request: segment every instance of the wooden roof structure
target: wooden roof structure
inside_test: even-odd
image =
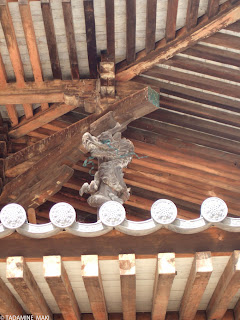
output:
[[[150,209],[153,202],[160,198],[172,200],[178,208],[178,217],[186,220],[199,218],[201,203],[208,197],[219,197],[227,203],[230,218],[239,217],[240,173],[240,114],[239,110],[240,94],[240,0],[17,0],[0,0],[0,171],[1,185],[0,204],[19,203],[27,212],[29,222],[44,224],[49,222],[49,210],[57,202],[67,202],[73,206],[77,214],[77,221],[81,223],[94,223],[97,219],[97,210],[88,205],[86,196],[81,197],[78,192],[83,183],[91,181],[91,165],[86,167],[82,165],[88,156],[81,144],[82,135],[88,131],[96,135],[107,129],[110,122],[109,113],[122,124],[128,119],[129,125],[123,135],[132,141],[137,155],[125,171],[125,182],[131,189],[131,196],[124,206],[129,220],[142,221],[150,218]],[[0,240],[1,249],[0,276],[4,281],[0,284],[4,293],[0,307],[0,314],[7,314],[12,293],[21,305],[21,285],[38,274],[31,267],[34,258],[42,269],[45,256],[54,255],[59,264],[56,255],[61,255],[63,260],[74,264],[74,258],[80,264],[91,259],[85,255],[95,255],[93,265],[98,271],[98,259],[116,260],[119,254],[136,254],[136,259],[153,259],[152,269],[156,268],[157,254],[175,252],[176,259],[190,255],[189,269],[199,259],[208,265],[210,250],[215,259],[219,254],[222,258],[222,273],[225,267],[231,269],[231,279],[218,274],[216,291],[212,290],[207,301],[208,305],[198,309],[202,296],[198,297],[197,310],[207,310],[208,319],[220,319],[228,308],[235,309],[235,320],[240,316],[240,306],[237,293],[240,283],[238,279],[238,251],[239,231],[233,234],[217,228],[211,228],[198,234],[184,235],[167,230],[161,230],[141,238],[120,234],[116,229],[98,238],[79,238],[64,232],[47,239],[29,239],[16,233]],[[85,289],[92,305],[99,298],[99,307],[104,309],[105,315],[95,314],[92,308],[95,319],[107,319],[107,310],[103,303],[105,287],[101,282],[100,274],[88,276],[86,271]],[[184,305],[192,301],[194,285],[197,281],[196,270],[186,275],[191,293],[181,293],[178,298],[179,305],[169,311],[180,311],[180,319],[193,319],[194,316],[181,315]],[[26,269],[27,279],[16,280],[14,275],[5,278],[6,258],[12,261],[12,265],[19,263]],[[62,274],[57,283],[54,274],[45,284],[54,287],[56,282],[63,291],[64,299],[74,300],[72,293],[64,292],[67,275],[63,267]],[[62,309],[48,308],[49,301],[45,302],[46,310],[31,309],[22,303],[21,308],[35,315],[51,309],[53,313],[62,312],[64,319],[80,319],[65,315]],[[147,309],[136,309],[123,319],[134,319],[138,310],[149,314],[137,314],[137,319],[149,319],[154,314],[153,305]],[[171,275],[156,275],[155,286],[166,278],[166,289],[170,292],[176,269]],[[212,271],[206,271],[203,276],[202,293],[203,295]],[[38,296],[39,289],[27,287],[28,296]],[[128,300],[129,292],[121,278],[122,290],[127,290],[121,298]],[[91,296],[92,285],[98,286],[98,297]],[[233,319],[233,312],[229,310],[224,319]],[[196,319],[205,319],[205,312],[197,314]],[[108,312],[121,312],[121,308],[111,311],[107,297]],[[121,315],[112,314],[108,319],[120,319]],[[178,313],[167,315],[170,319],[177,319]],[[90,315],[83,315],[83,319],[92,319]],[[34,309],[36,301],[29,300]],[[92,172],[98,167],[95,160]],[[74,289],[74,279],[70,279],[71,285]],[[135,278],[134,272],[126,277]],[[42,280],[35,279],[39,286]],[[227,290],[221,292],[221,285]],[[154,300],[155,290],[153,296],[147,298]]]

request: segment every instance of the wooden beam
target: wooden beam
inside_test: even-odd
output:
[[[232,299],[238,291],[240,287],[240,251],[234,251],[231,256],[227,265],[220,278],[211,298],[206,311],[207,313],[208,319],[221,319],[224,315]]]
[[[179,319],[181,320],[194,319],[196,314],[203,295],[213,270],[211,258],[211,252],[197,252],[194,259],[190,273],[188,279],[181,302],[179,314]]]
[[[106,304],[104,294],[100,271],[99,267],[98,256],[96,255],[81,255],[81,261],[82,265],[81,269],[83,281],[88,295],[89,301],[93,315],[95,320],[108,320],[108,316]]]
[[[187,14],[186,19],[186,26],[187,30],[189,30],[195,27],[196,27],[197,23],[198,13],[199,4],[200,0],[188,0]]]
[[[97,54],[96,41],[95,24],[94,11],[93,0],[85,0],[83,1],[84,7],[85,21],[86,31],[87,49],[88,53],[88,57],[89,69],[91,78],[96,78],[98,73],[97,70]]]
[[[175,253],[161,253],[158,254],[154,286],[153,294],[152,315],[152,320],[163,320],[165,319],[170,293],[173,281],[176,274],[175,265]]]
[[[36,220],[36,213],[34,208],[29,208],[27,211],[28,222],[32,224],[36,224],[37,223]]]
[[[105,0],[106,19],[106,25],[107,43],[107,52],[109,57],[111,57],[115,62],[115,34],[114,15],[114,0]]]
[[[126,320],[135,320],[136,318],[136,274],[135,259],[135,255],[133,254],[122,254],[118,256],[120,257],[119,258],[120,277],[121,287],[122,307],[123,315],[123,319]]]
[[[204,23],[197,25],[193,30],[182,35],[181,34],[174,40],[170,42],[165,46],[157,46],[155,50],[147,55],[141,58],[137,59],[137,61],[129,66],[125,65],[122,69],[117,68],[116,80],[122,81],[126,81],[131,79],[137,75],[149,69],[153,66],[158,63],[162,63],[176,54],[183,51],[192,46],[203,39],[213,34],[219,30],[233,23],[239,19],[240,13],[240,6],[238,2],[234,5],[230,5],[226,8],[224,10],[220,11],[218,15]]]
[[[6,276],[8,280],[12,285],[32,315],[36,317],[42,315],[49,316],[49,319],[53,319],[52,314],[45,300],[43,295],[38,286],[31,272],[22,256],[16,257],[8,257],[7,260],[6,272]]]
[[[207,12],[209,18],[210,16],[210,18],[217,14],[219,9],[219,4],[220,0],[209,0],[208,3],[208,7]]]
[[[76,45],[75,38],[73,20],[72,11],[71,0],[62,0],[63,13],[65,26],[66,34],[68,49],[70,64],[72,79],[79,79],[79,74],[78,61]]]
[[[44,256],[43,259],[44,278],[45,278],[62,314],[64,320],[80,320],[81,316],[80,310],[75,296],[65,268],[63,264],[61,256]]]
[[[146,27],[146,42],[145,47],[146,53],[148,53],[153,50],[155,49],[155,41],[156,23],[156,19],[157,1],[155,0],[148,0],[147,3],[147,8]]]
[[[234,319],[240,319],[240,299],[239,299],[236,304],[234,308]]]
[[[136,0],[126,0],[126,60],[128,64],[129,64],[135,61],[135,56],[136,52],[135,48],[136,44]]]
[[[51,8],[51,4],[49,0],[41,0],[41,6],[44,25],[46,36],[49,53],[52,71],[52,72],[54,79],[62,79],[62,75],[60,63],[57,46],[55,31],[53,20],[53,18]]]
[[[176,30],[176,23],[178,7],[178,0],[168,0],[167,16],[166,27],[165,36],[167,43],[175,38]]]
[[[61,81],[55,80],[49,81],[45,81],[41,83],[29,82],[22,88],[17,87],[15,83],[8,83],[0,92],[0,104],[13,103],[20,104],[25,102],[30,103],[40,103],[49,102],[53,103],[60,102],[66,102],[64,101],[72,96],[74,101],[74,95],[78,96],[77,100],[70,103],[76,106],[79,102],[79,106],[83,100],[83,99],[91,97],[95,95],[96,89],[96,80],[85,79],[83,80],[73,80],[75,81],[67,80]]]
[[[0,314],[3,316],[7,316],[5,315],[12,316],[20,316],[25,314],[25,312],[20,304],[16,299],[9,289],[0,277]]]

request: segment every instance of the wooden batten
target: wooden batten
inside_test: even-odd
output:
[[[88,296],[93,315],[95,320],[108,320],[108,316],[106,304],[104,294],[100,271],[99,266],[98,255],[81,255],[82,271],[82,276],[83,280]]]
[[[135,61],[136,51],[135,46],[136,48],[136,0],[126,0],[126,60],[128,64],[129,64]]]
[[[156,17],[157,1],[155,0],[148,0],[147,3],[147,7],[146,26],[146,40],[145,47],[146,53],[148,53],[153,50],[155,49],[155,42],[156,22]]]
[[[167,16],[166,25],[166,29],[165,36],[167,43],[175,38],[176,30],[176,23],[178,7],[178,0],[168,0]]]
[[[181,302],[179,314],[179,320],[183,320],[194,319],[198,309],[198,307],[211,275],[213,268],[211,258],[211,252],[198,252],[195,256],[189,276]]]
[[[44,276],[55,299],[62,314],[64,320],[80,320],[81,316],[80,310],[71,286],[67,273],[63,264],[61,256],[44,256],[43,259]]]
[[[107,43],[107,50],[108,56],[110,56],[115,62],[115,36],[114,13],[114,0],[105,0],[106,21],[106,25]]]
[[[175,253],[161,253],[158,254],[156,270],[154,288],[153,293],[152,316],[152,320],[163,320],[165,319],[170,293],[173,281],[176,274],[175,265]]]
[[[136,318],[136,275],[135,258],[135,254],[120,254],[119,257],[120,280],[121,284],[121,292],[122,302],[123,318],[125,320],[135,320]]]
[[[27,308],[33,316],[38,316],[42,315],[49,316],[49,319],[53,319],[52,313],[47,304],[42,293],[39,288],[34,278],[23,257],[19,256],[20,257],[8,257],[7,259],[6,276],[8,280],[12,285],[24,303]]]
[[[188,0],[187,14],[186,19],[186,26],[187,30],[189,30],[197,25],[197,21],[198,15],[199,4],[200,0]]]
[[[210,320],[215,319],[221,319],[224,315],[232,299],[240,288],[240,251],[234,251],[231,256],[227,265],[216,287],[206,310],[208,319]]]

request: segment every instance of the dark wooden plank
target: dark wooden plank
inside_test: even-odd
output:
[[[86,32],[87,47],[88,55],[88,59],[90,75],[92,78],[96,78],[98,73],[97,70],[97,52],[96,41],[95,24],[94,11],[93,0],[85,0],[83,1],[84,7],[85,20]]]
[[[52,71],[53,77],[55,79],[62,79],[62,75],[60,63],[58,53],[55,31],[52,14],[50,1],[48,0],[41,0],[41,6],[46,36],[49,53]]]
[[[109,57],[114,61],[115,61],[115,37],[114,12],[114,0],[105,0],[106,19],[106,24],[107,42],[107,52]]]
[[[176,30],[176,23],[178,7],[178,0],[169,0],[168,3],[167,14],[166,29],[165,36],[167,43],[175,38]]]
[[[76,45],[75,38],[73,20],[71,2],[71,0],[63,0],[62,3],[64,20],[65,24],[66,33],[68,49],[70,63],[72,79],[79,79],[79,72],[78,61]]]
[[[220,0],[209,0],[208,2],[208,6],[207,13],[209,18],[213,17],[214,16],[218,13]]]
[[[155,49],[155,42],[156,22],[156,14],[157,4],[157,0],[149,0],[147,1],[146,26],[146,40],[145,47],[146,53],[148,53],[153,50]]]
[[[136,0],[126,0],[126,49],[126,59],[128,64],[129,64],[135,61],[135,57],[136,51],[135,47],[136,45]]]
[[[191,30],[190,29],[195,27],[197,24],[198,13],[199,5],[200,0],[188,0],[187,14],[186,19],[186,26],[187,30]]]
[[[239,37],[223,33],[217,32],[217,33],[208,38],[203,40],[203,42],[219,46],[231,49],[239,50],[240,44],[240,39]]]
[[[238,21],[234,23],[225,28],[225,29],[236,32],[240,32],[240,21]]]
[[[217,16],[214,19],[206,20],[191,31],[183,33],[183,35],[179,34],[178,37],[171,42],[165,44],[164,41],[158,43],[155,50],[147,55],[143,55],[139,56],[136,62],[129,66],[124,62],[120,64],[117,68],[116,80],[125,81],[129,80],[143,72],[150,69],[154,65],[157,63],[160,63],[172,57],[177,53],[181,52],[194,45],[199,41],[208,37],[215,33],[221,29],[235,22],[239,19],[240,13],[240,7],[237,5],[231,5],[227,3]]]

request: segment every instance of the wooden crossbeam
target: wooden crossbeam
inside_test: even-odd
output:
[[[85,21],[86,31],[87,49],[88,53],[88,57],[89,69],[91,78],[96,78],[98,73],[97,72],[97,54],[96,41],[95,24],[94,11],[93,0],[85,0],[83,1],[84,7]]]
[[[23,28],[24,32],[30,60],[33,72],[34,78],[36,82],[42,82],[43,80],[43,76],[42,74],[40,58],[37,46],[36,38],[33,24],[31,12],[30,7],[29,0],[20,0],[18,1],[19,5],[19,9],[22,21]],[[48,105],[47,103],[44,103],[40,105],[42,110],[47,110],[49,106]]]
[[[45,300],[43,295],[38,286],[30,270],[22,256],[16,257],[8,257],[7,260],[6,272],[6,276],[8,280],[12,285],[32,315],[36,317],[42,315],[49,316],[49,319],[53,319],[52,314]]]
[[[168,303],[169,298],[172,285],[176,273],[175,266],[175,253],[161,253],[158,254],[154,286],[153,294],[152,315],[152,320],[163,320],[165,319]]]
[[[146,42],[145,47],[146,53],[148,53],[153,50],[155,49],[155,39],[156,23],[156,19],[157,1],[155,0],[148,0],[147,3],[147,8],[146,27]]]
[[[82,267],[81,268],[83,281],[87,292],[94,319],[99,320],[108,320],[108,316],[106,304],[104,294],[100,271],[99,267],[98,256],[96,255],[82,255],[81,258]]]
[[[211,298],[206,311],[208,319],[221,319],[224,315],[232,299],[240,288],[240,251],[234,251],[231,256],[225,269],[221,277],[220,278]]]
[[[211,275],[213,268],[211,258],[211,252],[199,252],[196,253],[188,279],[181,302],[179,314],[179,319],[181,320],[194,319],[198,309],[203,294],[205,290]]]
[[[3,316],[7,316],[5,315],[12,316],[20,316],[25,314],[25,312],[20,304],[13,295],[1,278],[0,280],[0,314]]]
[[[62,79],[62,75],[60,63],[57,46],[55,31],[53,20],[52,12],[51,8],[51,4],[49,0],[41,0],[41,6],[44,25],[46,36],[48,48],[50,59],[51,64],[52,72],[54,79]]]
[[[165,45],[161,46],[160,42],[154,51],[143,57],[139,57],[136,61],[130,65],[124,64],[117,66],[116,80],[125,81],[129,80],[143,72],[149,69],[156,64],[163,62],[167,60],[176,54],[183,51],[192,46],[203,39],[210,36],[219,30],[233,23],[239,19],[240,13],[240,6],[238,0],[234,5],[230,5],[222,7],[222,10],[220,10],[218,15],[211,19],[206,21],[192,29],[192,31],[179,33],[179,36]]]
[[[165,37],[167,42],[168,42],[174,39],[175,38],[176,30],[176,23],[178,7],[178,0],[168,0],[167,16],[166,27]]]
[[[133,254],[122,254],[118,256],[120,257],[119,258],[120,279],[121,285],[122,309],[123,313],[123,319],[126,320],[135,320],[136,318],[136,274],[135,259],[135,255]]]
[[[67,273],[63,264],[61,256],[44,256],[43,259],[44,276],[54,297],[63,316],[64,320],[80,320],[81,316],[80,310],[71,286]]]
[[[68,52],[69,56],[70,64],[72,79],[79,79],[79,73],[78,62],[77,51],[76,46],[74,29],[72,11],[71,0],[63,0],[62,3],[63,12],[65,27],[67,40]]]
[[[128,64],[129,64],[135,61],[135,56],[136,52],[135,48],[136,44],[136,0],[126,0],[126,60]]]

